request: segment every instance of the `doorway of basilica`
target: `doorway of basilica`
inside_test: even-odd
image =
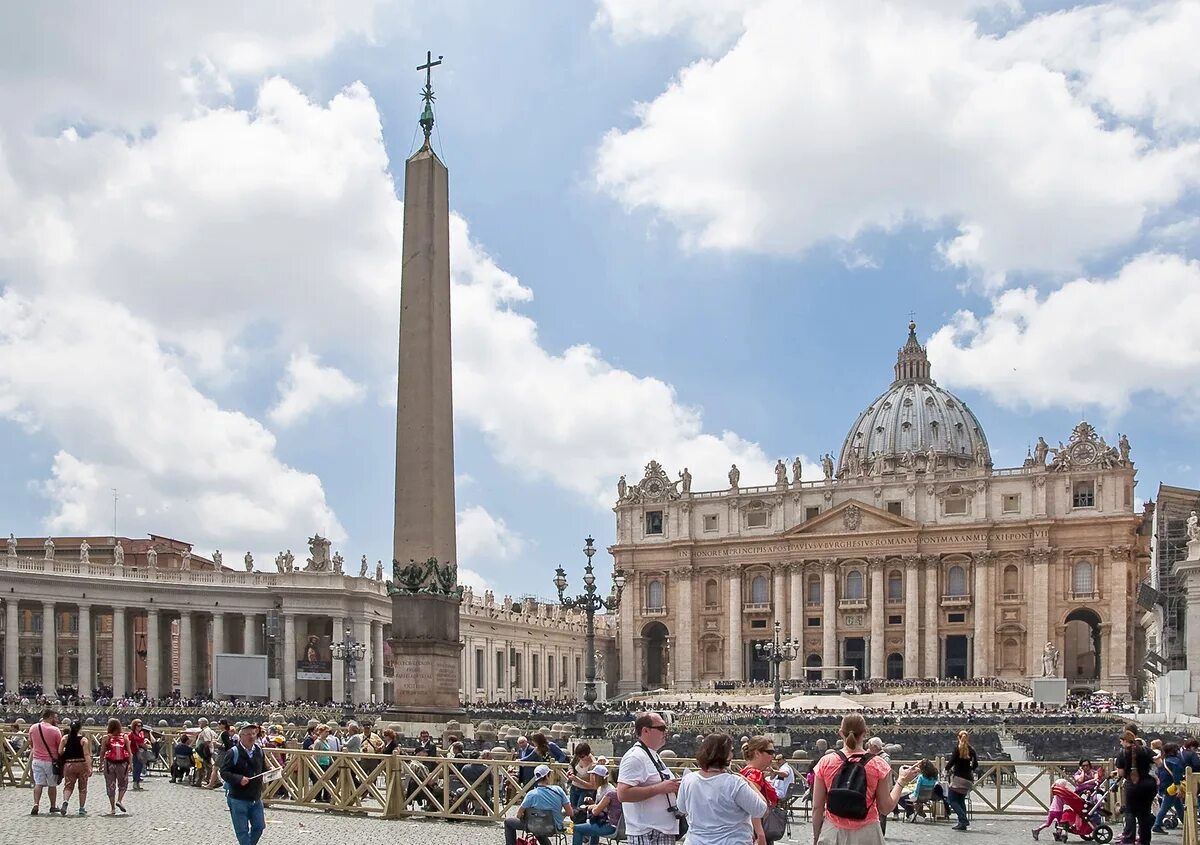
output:
[[[1101,674],[1101,621],[1097,613],[1089,608],[1077,608],[1067,615],[1064,636],[1064,658],[1063,673],[1069,681],[1099,681]]]
[[[943,676],[949,678],[957,678],[964,679],[968,677],[969,661],[969,638],[965,635],[950,635],[945,638],[945,663]]]
[[[667,652],[666,645],[669,634],[667,628],[661,622],[655,621],[646,625],[642,632],[645,650],[643,688],[654,689],[667,686]]]
[[[768,640],[752,640],[748,645],[749,680],[753,682],[770,682],[772,678],[771,673],[771,665],[769,661],[759,655],[758,645],[772,642]]]
[[[866,667],[866,645],[864,637],[849,637],[844,640],[842,665],[855,667],[854,679],[860,679],[866,677],[865,671]]]

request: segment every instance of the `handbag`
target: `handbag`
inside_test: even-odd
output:
[[[949,782],[949,787],[951,791],[964,794],[972,792],[973,786],[973,779],[956,775],[951,775]]]
[[[765,837],[768,841],[776,841],[782,839],[785,835],[787,827],[787,814],[785,809],[779,805],[767,812],[763,819],[762,824]]]

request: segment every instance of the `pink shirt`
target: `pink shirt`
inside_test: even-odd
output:
[[[891,769],[887,762],[879,757],[874,757],[865,764],[867,783],[867,816],[863,819],[851,819],[835,815],[826,809],[825,816],[826,821],[836,827],[848,830],[857,830],[872,824],[880,824],[876,803],[877,787],[881,779],[890,777]],[[824,784],[827,794],[838,771],[844,763],[836,753],[830,752],[820,759],[814,768],[815,778],[820,778]],[[846,755],[852,760],[863,755],[864,751]]]
[[[28,732],[33,760],[51,761],[57,757],[62,735],[59,727],[40,722],[30,727]]]

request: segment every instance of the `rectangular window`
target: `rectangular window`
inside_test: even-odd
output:
[[[583,672],[581,666],[581,657],[576,656],[574,661],[575,671],[575,679],[578,684],[579,679],[583,677]]]
[[[903,507],[901,501],[889,501],[887,504],[887,511],[893,515],[902,516],[903,514]]]
[[[944,513],[947,515],[963,515],[967,513],[967,503],[964,497],[945,498],[944,507]]]
[[[1093,481],[1080,481],[1075,484],[1073,495],[1073,507],[1078,508],[1089,508],[1095,506],[1095,489]]]
[[[820,627],[821,621],[820,617],[807,617],[807,623],[808,627]]]
[[[1020,509],[1020,494],[1004,494],[1002,498],[1002,509],[1003,513],[1019,513]]]
[[[820,506],[807,506],[805,509],[805,521],[816,518],[820,513]]]
[[[564,655],[561,662],[561,678],[560,683],[563,687],[567,685],[568,663],[568,657]]]
[[[902,615],[889,615],[888,620],[888,625],[902,625]]]
[[[948,623],[961,623],[965,622],[965,614],[960,612],[961,613],[948,613]]]
[[[714,532],[718,531],[718,514],[705,514],[703,518],[703,530],[706,532]]]
[[[546,684],[547,688],[553,688],[554,684],[554,671],[555,665],[553,656],[549,655],[547,656],[546,679]]]
[[[535,657],[535,659],[531,661],[531,669],[532,687],[536,689],[539,687],[539,664]]]
[[[514,654],[514,661],[512,678],[515,686],[519,687],[523,687],[522,659],[523,655],[519,654]]]
[[[645,533],[648,535],[663,535],[663,512],[659,510],[654,511],[647,511],[645,515]]]
[[[505,661],[505,656],[503,651],[497,651],[495,655],[495,668],[496,672],[495,679],[496,685],[499,689],[503,690],[507,684],[507,675]]]
[[[763,619],[757,620],[751,620],[751,628],[766,628],[767,620]]]
[[[486,664],[485,663],[485,653],[483,649],[476,649],[475,654],[475,688],[482,688],[486,686],[485,681]]]
[[[32,617],[32,628],[34,633],[40,634],[43,629],[43,618],[41,613],[34,613]]]
[[[767,511],[750,511],[747,515],[747,526],[752,528],[761,527],[766,527],[767,523]]]

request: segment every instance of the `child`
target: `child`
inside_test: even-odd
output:
[[[1056,822],[1062,819],[1064,808],[1064,804],[1063,799],[1052,792],[1050,808],[1045,821],[1041,826],[1033,829],[1032,834],[1034,840],[1038,840],[1041,831],[1052,826]],[[1059,778],[1054,782],[1053,786],[1068,789],[1072,789],[1071,783],[1067,780],[1063,778]]]
[[[192,767],[192,749],[186,734],[180,736],[174,747],[171,771],[171,783],[184,783]]]

